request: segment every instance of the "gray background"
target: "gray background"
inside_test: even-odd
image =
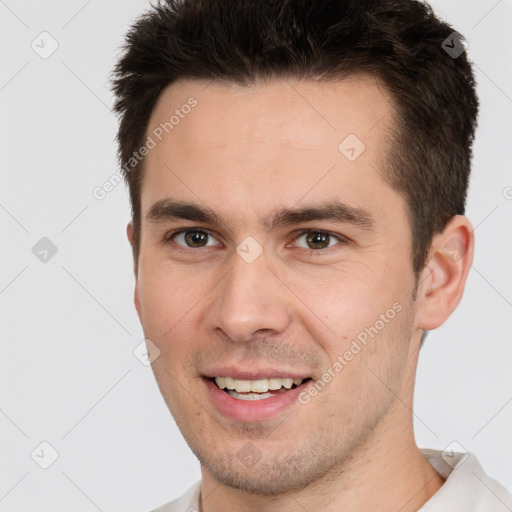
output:
[[[132,355],[144,336],[132,303],[134,281],[130,249],[124,233],[129,217],[128,196],[122,183],[99,201],[92,192],[116,171],[115,143],[116,120],[110,110],[112,100],[107,79],[128,24],[148,6],[147,0],[114,1],[84,0],[52,1],[0,0],[0,126],[1,156],[0,219],[2,247],[0,265],[0,433],[0,511],[143,511],[176,497],[200,477],[199,466],[180,435],[158,391],[151,370]],[[487,472],[512,489],[512,428],[511,344],[512,272],[510,266],[512,211],[512,175],[510,165],[512,102],[512,74],[510,65],[512,0],[474,2],[435,0],[432,6],[468,39],[470,58],[475,62],[481,110],[467,214],[476,228],[476,256],[463,301],[448,322],[429,336],[420,356],[416,394],[415,427],[419,446],[443,449],[454,441],[477,455]],[[42,237],[48,237],[59,251],[42,262],[31,250]],[[53,39],[60,46],[45,60],[31,48],[32,41],[39,51],[50,51]],[[39,444],[46,440],[58,453],[58,459],[46,470],[39,465],[51,462],[52,450]],[[45,30],[52,36],[39,36]]]

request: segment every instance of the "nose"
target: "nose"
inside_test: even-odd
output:
[[[263,335],[267,336],[279,334],[285,331],[290,323],[291,317],[290,296],[286,292],[286,288],[276,276],[268,267],[264,251],[254,262],[248,263],[236,253],[232,257],[232,265],[226,276],[214,289],[214,298],[206,315],[206,320],[209,328],[235,342],[247,342]]]

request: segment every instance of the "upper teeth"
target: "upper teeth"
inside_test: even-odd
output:
[[[297,386],[302,383],[303,379],[299,378],[298,379],[288,378],[275,378],[252,380],[245,380],[235,379],[228,377],[216,377],[215,382],[220,389],[236,390],[238,392],[253,392],[264,393],[270,390],[277,390],[283,387],[290,390],[293,384]]]

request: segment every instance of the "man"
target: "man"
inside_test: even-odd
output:
[[[188,444],[201,462],[202,479],[180,499],[158,509],[162,511],[418,511],[512,511],[512,498],[504,488],[485,474],[473,455],[420,450],[415,443],[412,416],[414,378],[420,346],[426,332],[442,325],[460,302],[473,256],[473,228],[464,211],[478,106],[473,75],[460,36],[422,3],[410,0],[243,0],[168,1],[157,4],[133,25],[113,77],[119,121],[119,157],[130,190],[133,218],[127,229],[135,260],[135,304],[145,334],[155,377],[165,400]]]

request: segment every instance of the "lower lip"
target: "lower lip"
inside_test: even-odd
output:
[[[236,399],[221,389],[211,380],[207,378],[203,378],[210,396],[219,411],[226,417],[233,420],[241,422],[260,422],[274,418],[298,400],[298,397],[304,388],[309,384],[309,380],[303,383],[295,388],[283,393],[264,399],[248,401]]]

